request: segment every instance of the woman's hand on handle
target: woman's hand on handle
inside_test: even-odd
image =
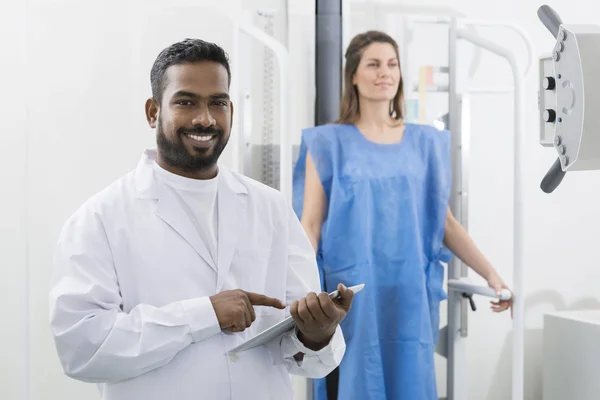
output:
[[[500,296],[503,289],[511,290],[504,282],[500,276],[495,272],[488,278],[488,285],[495,289],[497,295]],[[510,308],[511,310],[511,315],[512,317],[513,296],[508,300],[500,300],[491,302],[492,306],[492,310],[497,313],[505,311]]]

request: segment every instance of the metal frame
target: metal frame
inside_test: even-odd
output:
[[[519,400],[523,399],[524,369],[524,295],[524,281],[523,240],[523,221],[522,198],[523,188],[521,160],[523,159],[522,148],[523,135],[522,128],[522,95],[523,89],[522,76],[513,54],[508,50],[490,41],[473,34],[465,30],[457,30],[455,23],[453,25],[457,39],[463,39],[475,45],[506,59],[510,66],[514,82],[514,163],[513,174],[514,178],[513,205],[513,288],[515,294],[513,302],[513,349],[512,372],[512,400]]]
[[[452,18],[449,33],[449,49],[448,53],[449,83],[448,87],[449,97],[449,129],[451,133],[452,190],[450,201],[450,206],[456,219],[468,230],[468,174],[467,163],[468,151],[463,151],[462,146],[463,139],[461,130],[462,122],[462,98],[458,96],[457,82],[458,84],[457,68],[453,67],[457,61],[457,20]],[[448,294],[447,311],[447,400],[468,399],[468,378],[466,369],[467,361],[467,334],[468,312],[466,299],[460,293],[450,290]],[[448,280],[456,280],[467,276],[467,268],[455,257],[448,266]]]
[[[279,180],[279,189],[283,194],[288,203],[292,205],[292,146],[289,134],[290,130],[288,126],[290,119],[288,113],[289,106],[288,104],[289,98],[288,94],[289,82],[289,58],[287,49],[283,44],[259,29],[253,26],[250,21],[244,20],[238,21],[239,31],[248,35],[270,49],[274,54],[277,61],[277,68],[279,79],[279,101],[278,105],[279,113],[279,124],[278,128],[279,138],[279,159],[280,163]],[[243,153],[248,144],[245,140],[241,144],[238,135],[234,135],[231,140],[234,141],[233,148],[234,170],[243,171]],[[242,110],[244,114],[243,121],[247,121],[251,120],[252,107],[246,106]],[[244,103],[249,104],[250,98],[248,94],[244,94]]]

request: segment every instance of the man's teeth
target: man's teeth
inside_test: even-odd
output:
[[[200,136],[196,135],[186,135],[189,137],[195,140],[200,141],[208,141],[212,139],[213,135],[204,135]]]

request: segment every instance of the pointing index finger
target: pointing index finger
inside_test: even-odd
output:
[[[260,294],[249,292],[244,292],[250,301],[251,304],[255,306],[268,306],[280,309],[285,309],[285,304],[281,301],[277,299]]]

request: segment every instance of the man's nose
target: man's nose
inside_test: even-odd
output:
[[[216,124],[215,120],[210,113],[208,107],[202,107],[200,111],[197,116],[196,116],[192,122],[195,125],[200,125],[204,127],[208,127],[212,126]]]

